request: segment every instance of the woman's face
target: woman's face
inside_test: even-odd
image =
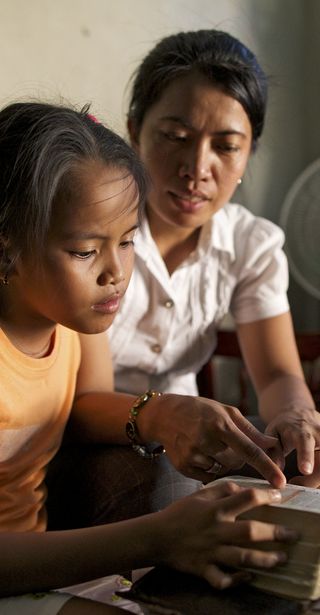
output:
[[[130,131],[133,145],[137,150],[151,177],[152,187],[148,199],[148,215],[151,223],[194,229],[202,225],[228,202],[245,170],[252,144],[252,131],[249,119],[243,107],[238,101],[211,85],[206,78],[198,74],[190,74],[171,83],[164,91],[159,101],[154,104],[146,114],[139,134],[135,136],[132,127]]]

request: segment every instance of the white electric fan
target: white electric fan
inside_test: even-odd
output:
[[[286,234],[286,242],[285,247],[291,272],[296,281],[312,296],[320,301],[320,160],[319,158],[304,170],[294,182],[285,199],[281,212],[280,223]]]

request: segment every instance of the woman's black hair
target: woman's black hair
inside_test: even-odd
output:
[[[10,268],[17,255],[25,250],[32,250],[36,252],[44,247],[54,205],[57,199],[63,196],[65,190],[72,192],[75,173],[80,164],[86,161],[96,161],[124,171],[132,178],[140,204],[145,200],[147,188],[147,179],[143,167],[136,154],[123,139],[97,121],[88,113],[89,107],[85,107],[80,111],[64,106],[59,106],[38,102],[12,103],[0,111],[0,273],[4,275],[10,273]],[[9,260],[7,249],[9,244],[11,255]]]
[[[213,29],[183,32],[163,38],[148,54],[134,73],[128,115],[138,136],[146,113],[160,98],[165,88],[173,81],[194,72],[204,75],[211,83],[236,100],[242,105],[248,116],[252,129],[252,147],[255,148],[263,129],[267,98],[267,79],[254,54],[241,42],[226,32]]]

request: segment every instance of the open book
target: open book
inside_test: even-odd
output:
[[[286,564],[282,564],[267,570],[246,568],[254,573],[252,583],[256,587],[284,596],[300,599],[309,599],[314,600],[320,598],[320,490],[293,485],[287,485],[282,491],[282,502],[257,507],[242,515],[241,518],[252,519],[284,525],[298,530],[300,535],[298,542],[283,547],[288,554],[288,560]],[[230,480],[244,487],[272,488],[267,481],[247,477],[235,476],[229,476],[205,485],[207,487],[222,481]],[[265,543],[261,542],[258,547],[264,550],[274,548],[274,543]]]

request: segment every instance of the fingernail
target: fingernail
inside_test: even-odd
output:
[[[276,560],[280,563],[286,562],[288,558],[287,554],[284,552],[278,552],[276,555]]]
[[[224,576],[221,580],[220,585],[222,590],[228,587],[232,584],[233,580],[232,577],[228,576]]]
[[[280,539],[284,539],[290,541],[290,540],[294,541],[298,539],[299,535],[298,531],[294,529],[285,527],[281,527],[280,529],[279,527],[278,538]]]
[[[308,474],[311,474],[312,470],[312,464],[309,462],[303,462],[301,465],[303,471]]]
[[[282,478],[277,475],[272,483],[273,484],[277,485],[277,488],[281,490],[282,489],[286,486],[287,483],[286,478],[283,474],[282,477]]]
[[[270,496],[271,500],[277,502],[281,501],[282,497],[281,492],[278,490],[273,489],[271,490],[270,491]]]
[[[271,553],[268,559],[267,566],[274,567],[276,564],[283,563],[286,561],[287,561],[287,555],[283,552],[281,552]]]

